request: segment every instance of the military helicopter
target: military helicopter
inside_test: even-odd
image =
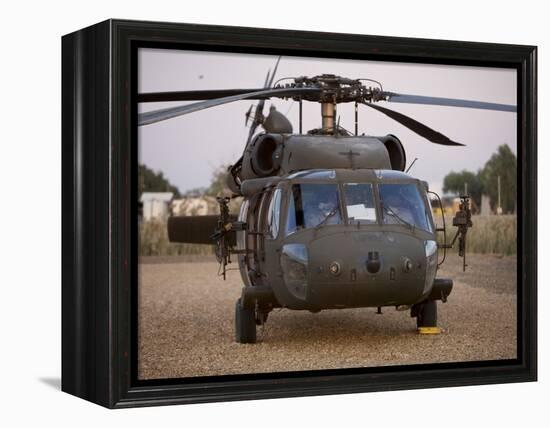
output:
[[[453,286],[453,279],[436,277],[438,268],[445,259],[447,250],[457,244],[466,269],[466,239],[468,230],[472,225],[469,197],[462,194],[460,206],[453,219],[453,226],[457,228],[453,241],[447,244],[445,218],[441,227],[435,226],[427,183],[406,173],[406,154],[402,142],[394,135],[378,137],[358,134],[358,107],[365,106],[386,115],[432,143],[449,146],[463,145],[401,113],[382,107],[378,103],[401,103],[446,106],[515,112],[516,106],[476,101],[403,94],[384,91],[378,82],[368,79],[352,79],[329,74],[280,80],[273,83],[280,57],[272,73],[268,72],[263,88],[143,93],[138,95],[138,102],[193,101],[199,102],[138,114],[138,126],[143,126],[240,100],[259,100],[253,112],[252,106],[245,115],[250,128],[242,156],[228,170],[227,183],[234,197],[241,196],[243,200],[238,216],[229,212],[229,197],[219,197],[220,215],[169,217],[168,234],[171,242],[215,245],[217,258],[221,265],[224,279],[227,265],[236,257],[243,284],[242,292],[235,309],[235,338],[238,343],[256,343],[256,327],[266,322],[269,314],[275,307],[316,312],[326,309],[372,307],[382,314],[382,307],[394,307],[399,310],[410,310],[420,334],[437,334],[437,301],[446,302]],[[287,118],[274,107],[264,116],[265,101],[272,98],[298,101],[299,112],[298,134]],[[306,132],[302,129],[302,102],[320,103],[321,126]],[[340,126],[337,117],[337,106],[342,103],[355,103],[355,128],[353,133]],[[443,243],[438,244],[437,233],[443,233]],[[442,212],[441,198],[434,194]],[[256,132],[261,124],[263,132]]]

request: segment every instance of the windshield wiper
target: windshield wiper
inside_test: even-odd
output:
[[[337,206],[332,210],[324,217],[322,221],[315,226],[315,230],[319,228],[328,221],[328,219],[335,215],[339,210],[339,207]]]
[[[390,207],[386,207],[382,202],[381,204],[383,211],[399,220],[401,223],[407,226],[413,231],[414,231],[415,227],[414,225],[408,222],[403,219],[393,211]]]

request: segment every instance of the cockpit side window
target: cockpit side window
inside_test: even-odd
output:
[[[280,217],[281,193],[281,189],[276,189],[271,200],[268,213],[268,232],[271,238],[276,239],[278,235],[279,231]]]
[[[400,224],[417,227],[426,231],[433,232],[430,217],[431,214],[420,194],[417,185],[413,183],[406,183],[390,184],[378,184],[379,189],[383,220],[383,224]]]
[[[297,230],[297,224],[303,224],[303,215],[299,218],[298,212],[295,206],[295,198],[296,200],[294,188],[290,188],[286,219],[285,236],[289,235]],[[299,212],[302,213],[301,209]]]
[[[286,227],[285,234],[288,235],[298,230],[306,228],[312,228],[321,225],[327,225],[340,224],[342,217],[340,211],[338,192],[338,186],[335,184],[293,184],[290,190]]]
[[[348,219],[350,223],[376,223],[377,219],[376,212],[376,208],[372,184],[368,183],[347,183],[344,185],[345,203]]]

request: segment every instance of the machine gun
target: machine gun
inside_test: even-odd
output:
[[[435,192],[428,192],[436,196],[442,213],[443,227],[435,229],[443,234],[443,244],[440,245],[440,248],[444,249],[444,253],[442,261],[438,263],[438,267],[446,260],[446,250],[453,248],[456,241],[458,238],[458,248],[459,256],[463,258],[463,270],[464,272],[467,266],[466,261],[466,237],[469,228],[473,226],[470,204],[470,197],[467,195],[461,195],[460,198],[459,209],[453,218],[453,226],[457,227],[458,229],[450,244],[447,244],[446,239],[445,217],[442,204],[441,199]]]
[[[236,232],[241,231],[246,229],[246,223],[237,221],[234,221],[236,217],[229,215],[229,207],[228,205],[231,198],[227,197],[217,197],[216,199],[220,208],[220,213],[215,231],[210,237],[211,240],[215,242],[215,255],[222,268],[222,274],[224,281],[226,278],[226,266],[231,263],[231,252],[238,252],[234,248],[236,244]]]
[[[456,213],[453,219],[453,226],[457,227],[458,229],[451,243],[447,248],[452,248],[458,237],[458,248],[459,256],[463,258],[463,271],[465,271],[467,265],[466,262],[466,237],[469,228],[473,226],[471,218],[472,216],[470,206],[470,197],[467,195],[461,195],[460,200],[459,209]]]

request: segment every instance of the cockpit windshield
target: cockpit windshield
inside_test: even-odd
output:
[[[303,228],[312,228],[321,225],[327,225],[340,224],[342,218],[339,207],[338,188],[337,184],[294,184],[291,189],[288,210],[286,230],[287,235]]]
[[[432,232],[432,224],[430,220],[430,212],[427,208],[419,192],[417,185],[413,183],[401,183],[397,184],[379,184],[379,188],[381,208],[384,224],[402,224]]]
[[[367,225],[372,224],[397,224],[433,232],[431,212],[416,183],[381,183],[377,185],[372,183],[345,183],[340,186],[335,183],[299,183],[291,186],[288,198],[285,232],[286,236],[299,230],[343,223],[343,216],[340,207],[340,200],[349,224]],[[380,196],[376,196],[376,185]]]
[[[344,186],[345,200],[345,204],[347,212],[347,216],[350,223],[376,223],[377,220],[375,203],[373,191],[373,185],[369,183],[346,183]]]

